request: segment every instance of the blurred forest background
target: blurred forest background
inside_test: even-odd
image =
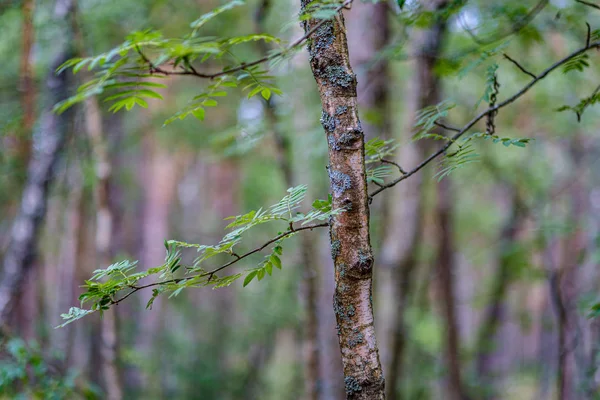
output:
[[[81,285],[96,269],[123,259],[137,259],[143,269],[164,264],[164,239],[211,244],[221,240],[227,218],[276,203],[292,185],[308,184],[308,200],[328,198],[327,142],[320,124],[321,106],[305,50],[272,70],[282,94],[264,97],[229,94],[200,121],[190,118],[161,126],[208,82],[189,77],[169,77],[163,100],[149,99],[150,107],[112,114],[101,97],[89,99],[58,117],[51,107],[86,80],[85,68],[68,83],[54,73],[70,43],[74,55],[87,56],[111,50],[132,31],[155,28],[170,36],[184,35],[192,21],[222,4],[217,0],[79,0],[71,7],[66,0],[2,0],[0,4],[0,255],[2,276],[0,303],[16,264],[31,261],[7,325],[0,356],[0,398],[219,399],[341,399],[345,394],[332,301],[334,278],[327,230],[308,232],[288,243],[282,258],[284,268],[263,281],[214,289],[190,289],[171,299],[157,298],[150,311],[144,308],[151,294],[143,292],[105,313],[103,320],[96,314],[57,330],[61,314],[77,303]],[[373,200],[371,234],[375,257],[374,302],[377,336],[389,399],[600,399],[600,324],[598,307],[600,284],[600,112],[590,104],[581,116],[556,110],[598,92],[600,69],[596,50],[582,64],[550,75],[514,104],[499,112],[494,132],[515,142],[473,141],[472,158],[440,180],[446,165],[436,162]],[[394,159],[408,170],[443,143],[435,140],[413,140],[418,110],[450,99],[456,104],[443,121],[459,128],[491,100],[490,76],[497,75],[500,101],[520,89],[531,79],[502,53],[536,74],[586,43],[589,23],[591,40],[600,39],[600,7],[572,0],[461,1],[446,22],[434,17],[446,1],[423,1],[404,4],[357,2],[345,13],[351,60],[358,79],[360,114],[368,138],[394,139],[399,145]],[[303,34],[297,20],[299,1],[251,0],[206,23],[203,35],[220,37],[266,32],[290,42]],[[254,60],[269,50],[272,44],[249,42],[236,49],[239,60]],[[15,222],[28,205],[39,235]],[[255,231],[248,248],[265,243],[275,232],[266,228]],[[235,268],[251,268],[257,261],[251,257]]]

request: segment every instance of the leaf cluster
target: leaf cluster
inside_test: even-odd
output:
[[[148,108],[147,98],[163,99],[156,89],[167,86],[154,81],[171,75],[187,75],[210,78],[214,81],[204,91],[193,98],[187,106],[165,122],[167,124],[191,115],[201,120],[205,118],[206,108],[216,106],[218,97],[226,96],[231,88],[240,88],[249,98],[259,94],[266,99],[281,92],[274,83],[274,77],[257,65],[247,66],[237,58],[234,52],[236,47],[252,41],[261,41],[281,45],[280,39],[265,33],[220,38],[199,36],[199,31],[207,22],[226,11],[245,3],[235,0],[202,16],[190,24],[191,32],[182,38],[165,38],[160,32],[152,30],[138,31],[129,35],[124,42],[109,51],[96,56],[74,58],[66,62],[57,69],[57,74],[69,69],[77,73],[85,68],[89,71],[96,71],[92,78],[79,87],[76,94],[55,106],[55,111],[60,113],[92,96],[104,95],[104,101],[111,103],[110,111],[130,110],[136,106]],[[205,65],[210,59],[222,64],[222,71],[211,73],[198,72],[196,65]]]
[[[288,189],[288,194],[275,204],[265,209],[253,210],[245,214],[226,218],[231,221],[227,227],[230,231],[215,245],[202,245],[173,240],[165,241],[166,257],[163,265],[143,271],[136,271],[137,263],[126,260],[115,263],[104,269],[97,269],[83,287],[86,291],[79,296],[82,307],[89,303],[89,309],[73,307],[66,313],[61,315],[64,321],[60,328],[97,311],[103,312],[136,292],[145,288],[152,288],[152,296],[146,305],[150,309],[154,301],[160,294],[169,293],[169,297],[178,296],[185,288],[210,286],[216,288],[227,287],[245,275],[244,287],[256,277],[261,280],[267,275],[272,275],[273,267],[281,269],[282,265],[280,257],[283,252],[283,242],[297,234],[299,230],[308,228],[296,228],[295,223],[302,227],[314,221],[325,221],[345,210],[332,209],[332,199],[314,201],[312,210],[305,214],[297,212],[306,196],[307,186],[301,185]],[[275,222],[283,223],[287,230],[280,231],[276,237],[257,248],[240,255],[236,252],[247,232],[258,226]],[[271,251],[255,268],[225,276],[217,275],[224,269],[251,255],[261,252],[270,247]],[[209,269],[205,265],[218,256],[227,257],[230,261],[217,268]],[[195,249],[197,254],[192,263],[186,264],[181,252],[186,249]],[[142,280],[154,277],[153,283],[142,284]]]

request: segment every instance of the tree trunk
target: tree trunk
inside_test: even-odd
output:
[[[346,395],[347,399],[384,399],[384,380],[375,337],[372,301],[372,282],[373,258],[369,235],[369,210],[364,158],[364,134],[359,120],[356,92],[356,78],[350,66],[343,15],[339,13],[334,20],[325,22],[316,30],[308,47],[313,74],[318,86],[323,107],[321,121],[326,133],[329,146],[329,164],[328,168],[334,208],[347,210],[331,219],[330,226],[331,252],[334,260],[336,287],[333,300],[338,328],[338,336],[342,358]],[[320,20],[310,20],[304,23],[304,29],[308,33]],[[307,1],[303,0],[301,5],[306,6]]]
[[[496,394],[493,386],[495,369],[494,356],[497,352],[494,348],[498,327],[505,317],[506,312],[504,305],[506,293],[512,281],[511,276],[511,255],[511,248],[515,242],[524,213],[523,207],[518,191],[515,187],[512,202],[511,213],[500,233],[500,240],[497,269],[492,282],[491,300],[484,313],[476,344],[476,372],[480,383],[484,385],[485,398],[495,398]]]
[[[97,181],[95,187],[96,209],[96,232],[95,237],[96,257],[98,264],[106,267],[111,264],[112,260],[114,216],[110,203],[110,191],[112,171],[112,167],[108,151],[108,144],[103,129],[100,111],[95,98],[89,98],[85,104],[85,110],[86,126],[94,154],[96,175]],[[118,348],[117,307],[104,313],[101,325],[101,341],[102,373],[106,398],[110,400],[119,400],[123,398],[123,393],[118,364]]]
[[[442,311],[446,326],[444,349],[446,366],[448,375],[447,394],[449,400],[464,400],[466,397],[462,382],[459,344],[460,340],[457,323],[454,288],[454,276],[456,264],[454,258],[455,247],[454,242],[452,202],[452,191],[451,180],[447,177],[439,183],[438,190],[437,218],[440,229],[438,256],[438,279],[442,305]]]
[[[65,141],[65,136],[74,111],[68,111],[60,115],[52,112],[53,105],[68,96],[69,79],[67,73],[55,74],[56,68],[70,58],[68,46],[72,34],[68,31],[64,44],[57,49],[58,56],[54,59],[46,81],[49,89],[51,102],[42,116],[38,134],[34,136],[34,150],[28,168],[28,174],[22,197],[20,209],[13,225],[8,249],[4,257],[2,278],[0,282],[0,327],[6,326],[16,300],[22,289],[24,278],[31,267],[34,259],[39,229],[45,216],[49,190],[53,179],[53,170]],[[64,0],[58,9],[66,14],[56,16],[64,19],[71,11],[72,5],[70,1]]]
[[[35,102],[35,84],[31,56],[35,33],[33,21],[34,11],[34,0],[24,0],[22,4],[23,17],[22,30],[22,45],[20,63],[20,88],[22,91],[21,103],[23,112],[22,126],[17,145],[17,149],[19,156],[19,160],[26,166],[31,152],[31,135],[35,122],[36,111]]]
[[[582,253],[585,247],[585,240],[584,231],[581,227],[586,213],[586,199],[589,195],[578,179],[570,186],[570,210],[568,224],[575,227],[574,231],[564,239],[564,250],[560,268],[557,274],[553,294],[557,311],[559,344],[557,394],[558,400],[570,400],[578,398],[575,358],[575,346],[582,346],[577,319],[577,300],[579,294],[577,288],[577,278]],[[578,134],[571,143],[571,156],[576,170],[580,170],[583,158],[582,138]]]

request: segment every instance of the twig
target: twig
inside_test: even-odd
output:
[[[171,71],[163,69],[153,64],[141,51],[137,45],[136,48],[137,51],[145,62],[149,64],[150,70],[167,76],[174,75],[188,75],[208,79],[213,79],[222,76],[231,74],[259,64],[265,63],[282,55],[305,42],[308,39],[322,26],[330,20],[326,19],[321,20],[311,29],[283,50],[263,57],[254,61],[247,63],[242,63],[236,67],[212,74],[198,72],[190,66],[190,70],[178,71]],[[355,0],[346,0],[335,9],[336,13],[350,5]]]
[[[495,106],[483,111],[466,124],[460,131],[455,134],[447,144],[443,146],[413,169],[404,175],[376,190],[370,194],[371,198],[385,190],[393,186],[415,174],[435,159],[444,153],[454,142],[468,131],[478,122],[489,114],[497,111],[512,103],[529,91],[535,84],[544,78],[553,71],[571,59],[580,55],[591,49],[600,48],[600,41],[593,43],[574,52],[562,59],[552,65],[538,75],[519,91],[504,101]]]
[[[586,43],[586,47],[589,47],[591,40],[591,27],[589,23],[587,22],[586,21],[587,30]]]
[[[133,294],[141,290],[152,287],[160,286],[172,283],[178,283],[185,280],[194,279],[199,279],[204,277],[208,277],[208,283],[215,274],[251,255],[260,252],[270,245],[285,237],[297,232],[306,230],[310,230],[329,226],[329,223],[323,223],[301,227],[296,227],[276,236],[260,246],[242,255],[232,254],[237,258],[211,271],[189,276],[182,278],[172,279],[164,281],[155,282],[140,286],[129,286],[133,289],[121,298],[116,300],[111,301],[112,306],[120,303]]]
[[[523,67],[522,65],[512,58],[505,53],[503,53],[503,56],[508,60],[514,64],[520,70],[524,73],[530,76],[534,79],[536,78],[536,75],[532,73]],[[589,41],[586,45],[587,48],[589,45]]]
[[[433,123],[437,126],[447,130],[456,132],[460,132],[460,129],[453,127],[449,126],[438,121],[436,121]]]
[[[405,174],[406,174],[406,171],[397,163],[393,161],[385,159],[380,159],[380,162],[387,164],[393,165],[398,169],[400,173]]]
[[[596,9],[600,10],[600,6],[593,3],[582,0],[574,0],[577,2],[590,7],[596,8]]]
[[[476,44],[480,45],[485,45],[493,43],[505,38],[513,34],[517,34],[524,28],[536,17],[538,13],[548,5],[549,0],[541,0],[520,20],[515,22],[511,28],[507,31],[500,34],[495,37],[484,39],[479,38],[462,20],[460,21],[463,28]]]

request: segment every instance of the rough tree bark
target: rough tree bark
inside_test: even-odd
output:
[[[39,230],[45,215],[49,191],[53,178],[53,170],[58,160],[60,152],[65,142],[65,135],[72,118],[72,110],[59,115],[52,112],[53,105],[68,96],[69,82],[66,72],[56,76],[55,71],[57,67],[70,58],[69,45],[72,35],[70,31],[65,34],[64,43],[57,45],[57,55],[52,64],[46,81],[50,94],[50,103],[41,118],[39,130],[33,137],[33,150],[32,157],[29,162],[27,179],[22,196],[20,208],[12,228],[9,246],[3,260],[3,266],[2,277],[0,281],[0,327],[5,327],[22,288],[25,276],[30,269],[34,260]],[[62,0],[57,5],[56,19],[62,19],[68,17],[72,8],[72,1]]]
[[[350,66],[344,19],[341,13],[332,20],[322,24],[313,35],[308,47],[311,67],[319,90],[323,109],[321,122],[326,132],[329,149],[329,164],[328,168],[334,208],[344,208],[346,211],[332,218],[330,224],[331,253],[334,260],[336,285],[333,302],[338,326],[338,336],[342,358],[346,395],[347,399],[384,399],[384,379],[375,337],[372,301],[372,284],[373,258],[369,235],[369,204],[364,159],[364,134],[359,119],[356,92],[356,78]],[[308,20],[303,24],[306,32],[311,30],[320,20]],[[302,7],[307,6],[308,0],[302,0]]]

